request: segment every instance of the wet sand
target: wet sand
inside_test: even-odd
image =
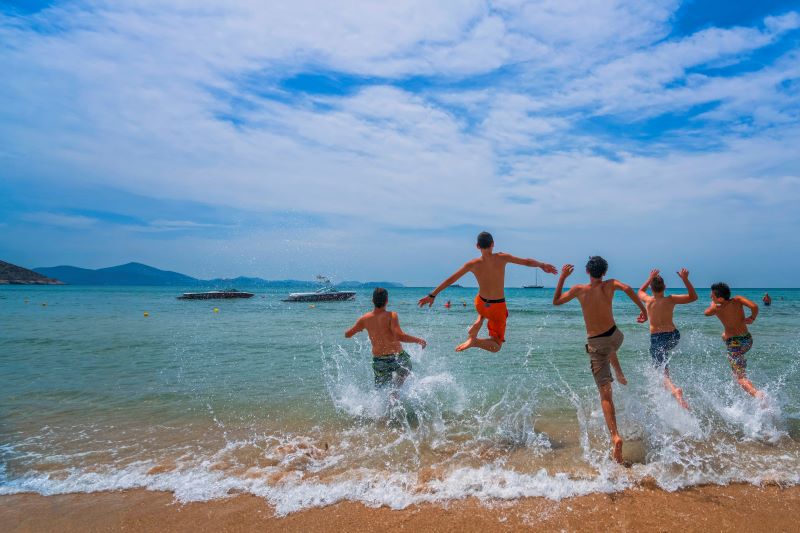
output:
[[[397,511],[386,508],[370,508],[358,503],[347,502],[322,508],[314,508],[277,518],[268,504],[261,498],[245,495],[210,502],[177,504],[170,493],[136,490],[104,493],[43,496],[29,494],[0,497],[0,523],[5,531],[286,531],[505,531],[532,528],[547,530],[586,531],[611,530],[634,531],[665,531],[669,530],[698,531],[789,531],[797,529],[797,511],[800,507],[800,487],[734,485],[698,487],[674,493],[668,493],[656,488],[644,487],[613,494],[596,494],[557,501],[539,498],[484,503],[469,499],[444,504],[426,504]]]

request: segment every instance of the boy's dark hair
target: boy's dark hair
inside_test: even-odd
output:
[[[730,300],[731,294],[730,288],[727,283],[722,282],[718,282],[711,286],[711,291],[715,296],[724,298],[726,300]]]
[[[372,300],[376,308],[383,308],[387,304],[388,298],[388,293],[387,289],[380,287],[376,287],[373,292]]]
[[[608,265],[607,261],[600,256],[591,256],[588,261],[586,265],[586,269],[590,276],[594,278],[602,278],[606,273],[608,269]]]
[[[487,249],[491,247],[494,243],[493,238],[491,234],[485,231],[482,232],[477,235],[477,246],[482,249]]]
[[[659,274],[652,279],[651,283],[651,287],[654,292],[663,292],[665,289],[665,283],[663,279]]]

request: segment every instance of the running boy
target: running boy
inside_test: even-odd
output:
[[[383,387],[391,382],[395,388],[402,385],[411,370],[410,356],[404,351],[401,343],[418,343],[424,349],[426,345],[426,340],[406,334],[401,328],[397,313],[385,310],[388,302],[388,290],[378,287],[373,292],[374,309],[360,317],[356,322],[353,327],[345,332],[345,337],[350,338],[362,330],[367,330],[372,346],[373,359],[372,363],[376,387]]]
[[[504,279],[506,265],[510,263],[531,267],[537,267],[548,273],[557,274],[555,266],[532,259],[525,259],[502,253],[493,253],[494,242],[492,235],[487,232],[481,232],[477,238],[477,247],[480,251],[481,256],[466,263],[457,271],[438,286],[427,296],[419,300],[419,306],[432,305],[436,296],[467,273],[471,271],[479,284],[479,292],[475,299],[475,306],[478,316],[468,331],[468,339],[455,348],[459,352],[474,347],[480,348],[491,352],[498,352],[505,341],[505,331],[508,314],[504,294]],[[477,337],[483,324],[484,320],[488,320],[489,338],[481,339]]]
[[[747,376],[746,371],[747,363],[745,355],[752,347],[753,341],[752,337],[748,330],[747,325],[754,322],[759,312],[757,304],[742,296],[737,295],[732,298],[729,286],[725,283],[720,282],[711,286],[711,304],[704,312],[706,316],[716,316],[725,328],[722,336],[727,348],[729,364],[740,386],[749,394],[757,398],[764,398],[764,393],[756,389]],[[752,313],[746,318],[744,312],[744,307],[748,307]]]
[[[682,395],[682,389],[675,386],[669,375],[669,354],[677,345],[680,338],[680,334],[673,321],[673,314],[675,305],[692,303],[698,299],[697,293],[689,280],[689,271],[684,268],[677,272],[687,289],[688,294],[672,295],[665,296],[666,285],[658,269],[652,270],[648,279],[638,291],[638,296],[645,304],[650,323],[650,352],[654,365],[658,368],[663,367],[664,375],[664,384],[671,392],[682,407],[688,410],[688,405]],[[647,294],[648,285],[653,293],[652,297]]]
[[[612,456],[615,461],[622,464],[622,449],[623,441],[618,432],[612,394],[612,384],[611,365],[621,385],[627,384],[617,357],[617,353],[625,338],[616,325],[613,314],[613,298],[615,290],[619,289],[625,292],[641,311],[637,321],[641,323],[647,321],[647,310],[631,287],[615,279],[603,280],[609,265],[601,256],[591,256],[585,270],[590,277],[590,283],[582,285],[575,285],[562,295],[564,281],[574,272],[574,266],[570,264],[564,265],[553,297],[553,304],[559,306],[577,297],[581,305],[587,333],[586,350],[590,358],[590,367],[599,390],[601,404],[608,429],[611,435],[613,447]]]

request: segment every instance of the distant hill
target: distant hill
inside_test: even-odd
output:
[[[83,285],[159,285],[188,286],[202,284],[201,280],[175,272],[162,270],[139,263],[132,262],[122,265],[94,270],[68,266],[42,267],[34,269],[37,273],[50,277],[55,277],[68,284]]]
[[[34,269],[36,273],[61,280],[65,283],[77,285],[140,285],[163,286],[195,286],[211,288],[257,287],[272,288],[310,287],[317,286],[317,282],[297,280],[268,280],[256,277],[219,278],[208,280],[203,280],[175,272],[162,270],[144,264],[132,262],[124,265],[93,270],[71,266],[41,267]],[[370,282],[346,281],[336,286],[343,288],[401,287],[403,285],[392,282]]]
[[[0,260],[0,284],[32,284],[53,285],[64,284],[60,281],[40,274],[34,271],[5,262]]]

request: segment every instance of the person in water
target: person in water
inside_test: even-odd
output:
[[[564,265],[553,296],[553,304],[557,306],[562,305],[575,298],[579,300],[581,306],[587,334],[586,352],[589,354],[591,370],[598,388],[605,420],[611,436],[613,448],[612,456],[615,461],[622,463],[622,450],[623,440],[618,432],[612,394],[612,382],[611,367],[613,367],[618,381],[623,385],[627,384],[616,354],[623,343],[624,337],[620,329],[616,326],[613,314],[613,299],[615,290],[622,290],[640,309],[638,320],[641,324],[647,320],[647,311],[644,305],[631,287],[615,279],[603,280],[608,268],[608,263],[601,257],[592,255],[586,265],[586,271],[590,278],[590,283],[572,286],[567,292],[562,294],[564,283],[574,270],[574,266],[570,264]]]
[[[762,299],[764,305],[766,306],[770,306],[772,302],[772,300],[769,294],[765,292]]]
[[[746,375],[747,361],[745,355],[752,348],[753,340],[747,326],[755,321],[759,311],[757,304],[742,296],[737,295],[731,298],[731,289],[726,283],[720,282],[711,286],[711,304],[704,312],[706,316],[717,316],[724,328],[722,338],[726,345],[728,360],[734,375],[741,387],[749,394],[757,398],[764,398],[764,393],[756,389]],[[749,308],[751,312],[750,317],[745,317],[744,308]]]
[[[395,387],[401,386],[411,371],[411,364],[410,357],[404,350],[401,343],[415,343],[421,345],[424,350],[426,346],[426,340],[409,335],[401,329],[397,312],[386,311],[386,306],[388,302],[388,291],[384,288],[379,287],[374,289],[372,298],[374,306],[374,310],[361,316],[351,328],[345,332],[345,337],[350,338],[366,328],[371,342],[373,355],[372,364],[376,387],[383,387],[390,383]]]
[[[474,302],[478,317],[469,329],[467,340],[455,348],[459,352],[474,347],[497,353],[505,341],[506,322],[508,315],[504,293],[505,268],[510,263],[541,269],[548,273],[557,274],[555,266],[532,259],[521,258],[505,253],[493,253],[494,243],[492,235],[486,231],[478,234],[476,247],[480,250],[480,257],[469,261],[444,281],[429,294],[418,302],[419,306],[432,305],[437,295],[470,271],[475,277],[480,288]],[[485,320],[488,321],[489,338],[477,338]]]
[[[658,368],[663,368],[665,385],[671,392],[681,406],[688,409],[688,405],[683,398],[682,389],[675,386],[669,375],[669,362],[670,352],[677,347],[680,337],[680,333],[672,320],[675,305],[692,303],[699,298],[689,278],[689,271],[683,267],[678,273],[689,294],[665,295],[666,285],[658,269],[652,270],[649,277],[638,291],[638,295],[646,307],[650,325],[650,352],[654,365]],[[652,292],[652,297],[647,294],[648,286]]]

